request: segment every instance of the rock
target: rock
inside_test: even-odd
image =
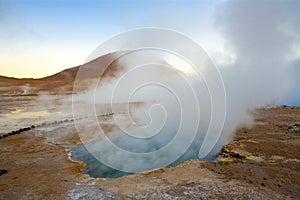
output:
[[[242,160],[246,158],[246,156],[242,155],[239,153],[234,151],[227,148],[227,146],[224,146],[221,150],[220,154],[217,159],[218,163],[223,163],[236,162]]]
[[[0,176],[7,173],[9,171],[5,169],[0,169]]]

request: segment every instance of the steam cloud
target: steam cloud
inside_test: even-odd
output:
[[[300,32],[300,19],[299,15],[300,5],[299,1],[245,1],[229,0],[218,4],[215,11],[216,20],[215,27],[221,33],[225,40],[229,50],[235,54],[235,61],[231,64],[220,66],[221,73],[224,81],[227,98],[227,110],[226,119],[221,137],[216,145],[212,142],[213,149],[206,159],[212,159],[222,146],[231,141],[235,132],[239,127],[251,125],[253,120],[251,113],[257,108],[276,104],[286,100],[293,88],[298,87],[297,83],[299,76],[293,77],[292,73],[299,62]],[[133,97],[132,102],[147,102],[146,106],[132,111],[133,118],[137,118],[139,122],[151,125],[146,129],[140,129],[136,127],[130,130],[119,122],[118,126],[140,136],[150,135],[160,129],[161,133],[147,141],[139,142],[135,139],[122,137],[122,140],[117,140],[119,135],[114,139],[117,144],[123,148],[133,152],[142,153],[159,149],[169,142],[178,128],[181,120],[176,98],[166,96],[166,91],[155,87],[151,87]],[[197,98],[201,112],[201,120],[195,122],[196,117],[192,115],[187,117],[189,122],[185,126],[185,133],[188,138],[191,131],[188,127],[198,123],[199,130],[191,146],[185,154],[174,163],[184,160],[196,158],[206,132],[211,115],[210,110],[209,92],[205,86],[203,80],[197,80],[199,77],[177,71],[171,74],[169,70],[157,69],[153,74],[139,72],[122,84],[119,90],[119,95],[114,103],[128,101],[126,94],[133,89],[132,84],[151,77],[158,82],[162,81],[171,87],[176,88],[173,84],[177,82],[178,76],[187,76],[196,92]],[[127,160],[117,167],[122,170],[129,167],[132,171],[139,171],[163,166],[162,158],[175,155],[180,150],[180,145],[173,149],[167,154],[163,154],[155,158],[140,160],[133,156],[124,158],[123,154],[119,154],[100,141],[97,145],[90,144],[96,153],[107,154],[112,161]],[[96,90],[95,99],[100,103],[109,102],[117,79],[106,83]],[[117,62],[130,72],[130,67],[139,63],[138,59],[145,60],[145,56],[137,55]],[[180,102],[186,105],[185,109],[192,113],[196,106],[190,102],[191,95]],[[173,62],[167,58],[155,58],[150,56],[150,60],[154,58],[156,64],[167,66]],[[157,102],[166,109],[153,109],[148,112],[152,105],[156,105]],[[89,94],[93,91],[81,96],[77,99],[90,101]],[[184,88],[179,88],[178,93],[185,92]],[[121,122],[117,115],[114,120]],[[166,123],[162,127],[162,122]],[[186,141],[183,136],[182,141]]]
[[[292,69],[291,66],[299,57],[300,37],[299,33],[300,16],[298,11],[300,7],[299,1],[243,1],[231,0],[220,3],[216,10],[216,26],[220,31],[227,42],[228,46],[236,55],[236,61],[232,64],[221,68],[228,99],[227,128],[224,133],[225,144],[231,139],[234,134],[235,129],[240,126],[251,123],[251,117],[250,112],[254,109],[269,105],[273,105],[286,100],[299,78],[291,76]]]

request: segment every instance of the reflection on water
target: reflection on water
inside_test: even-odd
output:
[[[0,134],[8,133],[8,132],[33,125],[40,124],[46,122],[51,122],[57,120],[63,119],[67,117],[71,117],[71,106],[68,108],[63,107],[65,112],[62,112],[61,108],[59,105],[59,100],[63,99],[63,95],[51,95],[53,96],[51,100],[47,99],[40,99],[39,96],[32,96],[30,97],[26,96],[4,97],[6,96],[0,98]]]
[[[15,114],[21,112],[23,110],[20,108],[16,108],[16,110],[15,111],[11,111],[12,114]]]
[[[18,109],[9,113],[4,114],[3,118],[7,120],[18,119],[35,118],[45,118],[50,116],[48,115],[54,114],[56,113],[50,113],[49,110],[32,111],[28,111],[20,109]]]

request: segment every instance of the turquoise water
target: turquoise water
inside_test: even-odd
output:
[[[83,173],[89,174],[91,177],[98,178],[98,177],[105,178],[117,178],[126,175],[131,174],[125,172],[114,169],[111,168],[102,163],[95,158],[88,152],[84,145],[78,145],[71,148],[72,152],[72,156],[74,160],[85,162],[88,166],[84,169]],[[151,151],[159,149],[164,145],[163,143],[159,144],[151,143],[151,141],[138,142],[134,146],[129,142],[126,141],[126,139],[118,137],[111,140],[115,144],[123,148],[126,146],[127,150],[132,151],[136,151],[136,149],[143,149],[143,151]],[[178,159],[174,162],[169,165],[170,166],[176,165],[186,160],[193,160],[198,159],[199,143],[196,139],[188,150]],[[213,156],[210,155],[206,160],[215,161],[217,155]],[[97,142],[100,147],[102,145],[101,140],[97,141]],[[99,149],[98,153],[96,150],[93,154],[102,153]],[[145,148],[146,145],[149,148]]]

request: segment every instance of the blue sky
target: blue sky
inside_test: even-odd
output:
[[[19,77],[41,77],[55,73],[60,70],[82,64],[90,53],[105,40],[121,32],[140,27],[150,26],[154,26],[174,29],[188,35],[200,43],[206,49],[213,49],[214,44],[219,42],[217,35],[212,34],[213,9],[217,1],[162,1],[128,1],[124,0],[114,1],[71,1],[67,0],[47,1],[11,1],[5,0],[0,2],[0,10],[2,14],[0,17],[0,43],[2,44],[0,48],[0,75]]]

